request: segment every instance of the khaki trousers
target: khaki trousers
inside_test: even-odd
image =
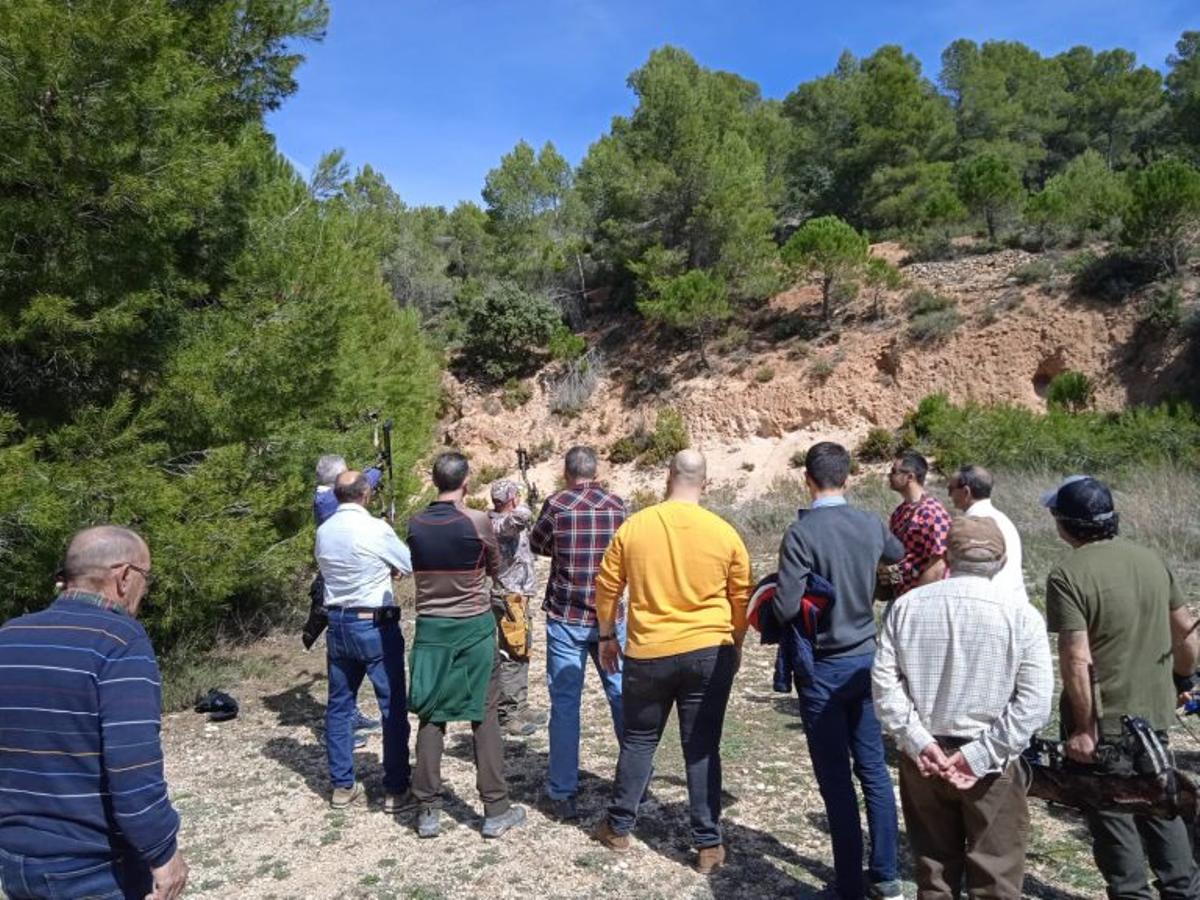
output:
[[[1025,854],[1030,828],[1026,793],[1028,778],[1020,760],[1014,762],[1002,773],[984,776],[970,790],[960,791],[942,779],[923,777],[914,761],[906,754],[901,756],[899,782],[902,806],[913,856],[919,900],[960,897],[964,887],[968,897],[1019,900],[1023,881]]]

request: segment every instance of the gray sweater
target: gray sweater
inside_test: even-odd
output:
[[[836,590],[836,600],[824,616],[816,637],[814,649],[822,657],[863,655],[874,651],[876,633],[873,606],[877,567],[880,562],[895,563],[905,556],[905,548],[877,515],[846,505],[801,510],[785,534],[780,548],[777,590],[773,603],[782,621],[789,621],[798,615],[809,572],[816,572],[831,582]]]

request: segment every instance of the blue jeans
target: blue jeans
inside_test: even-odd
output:
[[[851,760],[865,800],[871,846],[867,873],[874,884],[898,879],[898,820],[893,789],[885,759],[881,728],[872,703],[871,675],[874,653],[857,656],[815,659],[813,683],[800,689],[800,708],[813,768],[825,806],[833,849],[837,890],[844,900],[858,900],[866,895],[862,877],[863,841],[858,804],[851,776]]]
[[[618,742],[622,739],[623,723],[621,673],[611,675],[603,671],[599,661],[598,630],[596,626],[571,625],[548,618],[546,629],[547,679],[551,705],[549,724],[549,778],[547,792],[552,799],[562,799],[575,796],[578,788],[580,725],[580,709],[586,662],[589,655],[600,677],[610,707],[614,729]],[[623,647],[625,639],[625,626],[623,621],[618,623],[617,634]]]
[[[24,857],[0,850],[0,887],[10,900],[65,900],[84,897],[100,900],[143,900],[153,889],[150,868],[131,852],[123,858],[109,859],[57,857],[46,858]]]
[[[411,781],[405,664],[405,645],[398,621],[376,624],[339,609],[330,609],[327,637],[327,655],[329,683],[326,717],[326,745],[331,781],[335,788],[348,788],[354,785],[353,736],[357,693],[365,675],[371,680],[379,705],[382,719],[384,784],[386,792],[399,794],[408,789]]]

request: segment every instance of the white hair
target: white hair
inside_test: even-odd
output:
[[[341,455],[333,454],[325,454],[318,459],[315,469],[316,478],[319,485],[324,486],[332,486],[337,477],[348,468],[344,459]]]

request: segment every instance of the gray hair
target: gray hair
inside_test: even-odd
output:
[[[991,579],[999,573],[1005,564],[1006,559],[983,561],[977,561],[958,559],[951,557],[949,561],[949,567],[952,575],[976,576]]]
[[[597,470],[597,458],[594,450],[586,446],[579,445],[571,448],[566,452],[564,466],[568,477],[579,480],[591,479],[595,477]]]
[[[990,498],[993,489],[994,481],[993,477],[989,471],[980,465],[965,465],[960,468],[956,474],[957,482],[967,489],[973,499],[983,499]]]
[[[320,456],[316,464],[315,471],[318,486],[332,486],[337,476],[348,469],[345,459],[341,455],[333,454],[325,454]]]
[[[433,482],[438,492],[449,492],[457,490],[462,487],[469,474],[469,462],[463,454],[453,451],[448,451],[440,454],[435,458],[431,473]]]
[[[75,534],[68,545],[62,570],[67,583],[84,581],[121,564],[135,562],[144,552],[148,555],[148,547],[142,537],[133,530],[119,526],[104,525],[87,528]]]

